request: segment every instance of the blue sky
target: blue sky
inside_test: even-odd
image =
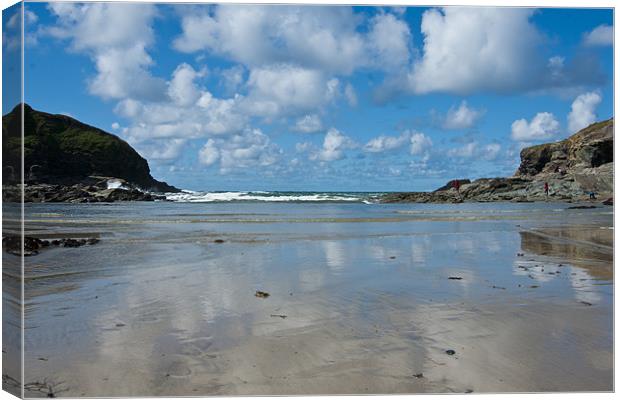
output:
[[[196,190],[348,190],[365,191],[432,190],[451,179],[512,175],[518,165],[520,149],[528,145],[562,139],[594,121],[613,117],[613,17],[611,9],[462,8],[301,6],[175,5],[80,3],[26,3],[25,101],[38,110],[67,114],[124,138],[148,160],[154,176],[179,187]],[[4,12],[3,52],[19,52],[10,39],[11,11]],[[14,105],[3,103],[3,114]]]

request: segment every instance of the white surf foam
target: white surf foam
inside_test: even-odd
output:
[[[343,195],[323,193],[311,194],[280,194],[273,192],[198,192],[184,191],[180,193],[166,193],[166,200],[178,202],[218,202],[241,201],[283,202],[326,202],[330,201],[359,202],[364,200],[360,197],[349,195]]]

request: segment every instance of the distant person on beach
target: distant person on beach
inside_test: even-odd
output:
[[[547,182],[545,182],[544,185],[544,189],[546,197],[550,196],[549,195],[549,186]]]

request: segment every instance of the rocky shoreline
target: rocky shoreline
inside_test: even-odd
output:
[[[521,152],[521,163],[514,176],[502,178],[483,178],[472,181],[465,179],[458,179],[459,185],[458,191],[452,181],[432,192],[404,192],[387,194],[379,200],[383,203],[444,203],[509,201],[513,202],[558,201],[572,202],[596,200],[604,200],[604,204],[609,205],[613,204],[614,172],[613,153],[613,119],[593,124],[562,141],[523,148]],[[545,191],[545,184],[548,184],[548,195]]]
[[[23,186],[24,202],[29,203],[52,202],[85,203],[129,201],[147,201],[166,200],[165,196],[144,191],[120,178],[92,176],[78,182],[71,184],[45,183],[28,183]],[[2,197],[4,202],[21,202],[21,185],[11,185],[2,187]]]

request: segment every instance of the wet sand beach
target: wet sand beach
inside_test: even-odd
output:
[[[46,396],[51,389],[59,397],[99,396],[341,394],[589,391],[613,391],[613,208],[573,209],[561,203],[426,205],[422,204],[252,203],[128,203],[85,205],[55,204],[27,204],[25,229],[34,237],[99,237],[99,244],[75,248],[51,248],[25,260],[25,382],[32,384],[26,396]],[[11,283],[10,270],[5,270],[3,282]],[[270,293],[265,299],[255,296],[256,290]],[[45,390],[35,384],[45,382]]]

